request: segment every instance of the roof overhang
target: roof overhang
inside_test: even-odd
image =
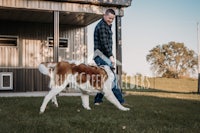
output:
[[[65,2],[74,3],[89,4],[96,5],[105,6],[118,7],[116,6],[121,7],[127,7],[131,5],[132,0],[45,0],[48,1],[52,1],[56,2],[54,1],[61,2]]]
[[[31,22],[48,23],[53,23],[53,11],[41,11],[22,9],[0,9],[0,22],[1,20],[6,21],[12,21],[27,22]],[[73,25],[86,26],[100,19],[101,17],[102,16],[98,14],[86,13],[76,12],[78,13],[72,12],[60,12],[59,15],[59,23],[62,24]]]
[[[124,12],[124,7],[130,6],[132,0],[112,0],[114,1],[106,0],[53,0],[22,0],[14,2],[13,0],[6,0],[6,2],[0,2],[0,20],[13,21],[23,21],[34,22],[49,23],[53,23],[53,12],[55,11],[59,11],[59,20],[60,24],[76,25],[85,26],[86,26],[100,19],[105,11],[106,9],[111,8],[115,10],[116,14],[116,15],[123,16]]]

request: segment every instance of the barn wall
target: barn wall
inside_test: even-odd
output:
[[[53,61],[53,49],[52,47],[48,47],[48,42],[47,38],[49,37],[53,37],[53,25],[51,24],[36,23],[8,22],[0,22],[0,35],[7,35],[18,36],[19,38],[19,43],[17,47],[13,46],[5,47],[7,46],[0,46],[0,67],[14,67],[33,68],[37,68],[37,67],[40,62],[49,61]],[[63,38],[67,38],[68,40],[68,48],[60,48],[59,51],[59,60],[72,59],[78,60],[82,60],[83,61],[86,57],[86,52],[85,28],[83,27],[77,27],[73,26],[61,25],[60,28],[60,37]]]
[[[15,69],[9,68],[0,68],[0,73],[3,72],[12,72],[13,74],[13,90],[10,91],[16,92],[20,92],[35,91],[45,91],[49,90],[48,85],[49,81],[49,77],[43,75],[37,70],[39,69],[29,69],[19,68]]]
[[[43,91],[48,90],[48,81],[49,81],[48,77],[43,75],[39,72],[37,68],[39,63],[47,61],[53,61],[53,47],[48,47],[48,43],[47,38],[49,37],[53,37],[53,24],[38,23],[24,22],[8,22],[0,21],[0,35],[14,36],[18,36],[19,40],[18,46],[0,46],[0,72],[13,72],[13,87],[15,92],[34,91]],[[69,44],[68,48],[59,48],[59,60],[73,59],[78,60],[84,60],[86,53],[86,40],[85,35],[86,29],[85,27],[81,27],[65,25],[60,25],[60,38],[68,38]]]

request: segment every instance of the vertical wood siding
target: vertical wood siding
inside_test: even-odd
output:
[[[53,37],[53,26],[52,24],[24,22],[8,22],[0,21],[0,35],[10,35],[19,37],[19,43],[17,47],[0,46],[0,72],[13,72],[13,76],[14,84],[13,82],[14,90],[15,91],[19,92],[24,91],[43,91],[48,90],[48,77],[43,75],[39,72],[37,68],[40,62],[51,61],[53,60],[53,48],[48,46],[47,37]],[[85,27],[78,27],[66,25],[60,25],[60,37],[64,38],[68,38],[68,48],[59,48],[59,60],[73,59],[76,60],[85,60],[86,45],[85,32]]]
[[[47,37],[53,37],[53,25],[49,24],[35,23],[23,23],[15,22],[17,23],[7,22],[0,22],[0,35],[12,35],[19,36],[19,43],[17,47],[13,46],[13,47],[0,46],[0,67],[19,67],[32,68],[36,68],[40,62],[51,61],[53,60],[53,49],[52,47],[48,47],[48,44]],[[85,32],[85,28],[83,27],[77,27],[64,25],[60,25],[60,37],[63,38],[67,38],[68,40],[68,48],[59,48],[59,61],[68,59],[80,60],[84,61],[86,57],[85,58],[86,47]]]
[[[17,67],[19,63],[18,56],[19,58],[19,48],[15,47],[0,47],[0,60],[1,66],[10,66]]]
[[[50,89],[48,87],[49,79],[48,77],[43,75],[36,69],[28,69],[20,68],[16,69],[8,68],[0,68],[0,72],[12,72],[13,74],[13,92],[19,92],[36,91],[46,91]]]

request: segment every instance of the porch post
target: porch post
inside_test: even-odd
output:
[[[121,32],[122,34],[121,29],[121,16],[116,16],[115,22],[116,28],[115,27],[116,31],[116,72],[118,76],[119,82],[119,84],[122,88],[122,77],[121,79],[122,73],[122,43]]]
[[[58,62],[58,54],[59,40],[59,11],[54,11],[53,14],[54,18],[53,16],[54,21],[54,25],[53,36],[54,37],[53,40],[54,44],[53,42],[53,60],[54,62]]]

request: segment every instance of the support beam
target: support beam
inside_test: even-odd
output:
[[[121,32],[122,34],[121,27],[121,16],[116,16],[115,22],[116,28],[115,27],[116,31],[116,66],[117,64],[116,70],[118,77],[120,86],[122,87],[122,77],[121,79],[122,73],[122,43]]]
[[[198,84],[197,93],[200,94],[200,46],[199,33],[199,24],[197,21],[197,41],[198,55]]]
[[[200,73],[198,73],[198,84],[197,93],[200,94]]]
[[[53,39],[54,43],[53,48],[53,60],[54,62],[58,62],[58,55],[59,41],[59,11],[55,11],[53,12],[54,16],[53,14],[54,18],[54,28],[53,32],[55,32],[53,34],[54,38]]]

